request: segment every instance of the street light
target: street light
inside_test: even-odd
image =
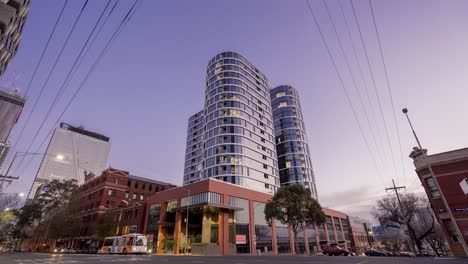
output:
[[[454,218],[444,194],[443,193],[438,182],[435,177],[436,177],[431,165],[428,160],[427,155],[424,151],[422,146],[410,120],[408,114],[408,109],[403,107],[402,111],[403,113],[406,117],[410,126],[417,143],[422,153],[422,155],[431,175],[434,179],[435,184],[441,195],[440,195],[444,205],[444,209],[448,212],[450,219],[455,228],[457,235],[460,239],[461,244],[466,254],[468,254],[468,248],[465,241],[463,236]]]

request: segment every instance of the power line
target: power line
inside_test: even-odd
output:
[[[88,71],[76,90],[68,102],[65,108],[57,119],[49,132],[41,143],[37,149],[40,149],[54,130],[56,125],[61,119],[75,99],[88,80],[91,75],[107,53],[114,42],[120,34],[125,26],[135,13],[137,9],[141,4],[143,0],[135,0],[135,1],[127,13],[113,33],[100,53],[98,57],[91,67]],[[45,155],[41,158],[44,159]],[[37,172],[35,176],[37,178]],[[33,184],[31,184],[32,189]]]
[[[29,145],[26,152],[28,152],[32,146],[37,137],[52,111],[60,99],[61,96],[68,86],[65,85],[69,79],[70,81],[73,76],[74,70],[77,64],[95,31],[97,27],[102,19],[112,0],[108,0],[107,4],[102,11],[99,17],[88,37],[82,47],[72,66],[69,71],[53,101],[46,114],[42,120],[41,123]]]
[[[312,15],[314,21],[320,35],[323,43],[327,51],[327,53],[332,63],[334,69],[339,79],[339,84],[340,82],[341,87],[345,94],[348,102],[351,108],[352,112],[357,124],[363,138],[368,151],[373,161],[374,166],[379,176],[383,186],[385,186],[380,172],[378,169],[376,160],[371,150],[367,139],[360,123],[356,112],[347,90],[344,84],[343,79],[339,71],[336,63],[331,53],[331,51],[327,43],[323,33],[316,17],[308,0],[306,0],[307,5],[311,15]]]
[[[383,165],[383,159],[380,155],[379,148],[374,132],[372,128],[372,124],[369,118],[369,116],[367,110],[365,106],[360,92],[358,88],[358,86],[356,82],[356,79],[351,69],[351,66],[349,61],[346,55],[346,53],[343,47],[341,38],[340,38],[334,21],[331,15],[331,13],[327,4],[324,0],[322,0],[323,5],[325,6],[326,12],[331,23],[333,30],[338,41],[339,46],[346,65],[349,73],[355,90],[358,96],[359,101],[363,109],[366,120],[367,121],[372,138],[376,147],[376,150],[377,156],[380,160]]]
[[[368,0],[369,2],[370,7],[374,26],[377,38],[380,53],[384,70],[386,79],[386,81],[392,107],[394,120],[399,146],[401,161],[402,171],[404,179],[404,182],[406,182],[406,173],[404,165],[403,155],[401,142],[399,129],[396,116],[395,106],[391,89],[389,80],[388,73],[385,61],[379,33],[376,21],[374,14],[374,9],[371,0]]]
[[[97,32],[93,36],[96,26],[94,28],[80,52],[80,55],[85,47],[87,48],[82,56],[78,55],[78,59],[79,61],[76,67],[72,67],[71,77],[70,72],[62,85],[62,87],[57,95],[54,100],[46,116],[48,116],[51,111],[53,107],[55,107],[58,102],[63,94],[64,90],[68,88],[69,85],[75,74],[81,65],[91,48],[107,22],[110,16],[113,12],[120,0],[117,0],[111,8],[109,12],[103,22],[100,26]],[[29,165],[34,158],[34,156],[28,156],[29,160],[25,166],[23,167],[23,171],[18,174],[22,174]],[[104,14],[111,0],[109,1],[105,8],[103,11]],[[95,25],[99,24],[103,14],[102,13],[100,18]],[[34,140],[38,135],[39,132],[37,132],[31,144],[33,144]],[[89,37],[94,36],[90,43],[89,41]],[[45,123],[44,119],[39,130]],[[85,45],[88,43],[89,42],[89,45]],[[74,64],[76,64],[76,60]]]
[[[341,13],[342,16],[347,30],[348,37],[350,40],[351,45],[354,57],[357,63],[360,75],[361,78],[364,85],[365,89],[366,98],[371,109],[370,113],[371,121],[377,124],[376,120],[375,122],[375,116],[371,113],[373,113],[373,104],[371,98],[370,99],[369,86],[367,80],[365,77],[364,73],[363,68],[357,54],[357,50],[352,37],[351,34],[350,26],[346,17],[342,3],[342,1],[338,1]],[[380,130],[377,126],[376,133],[377,137],[381,140],[382,138],[381,134],[380,133],[379,134]],[[386,152],[382,151],[382,156],[384,156]],[[383,146],[385,144],[382,142],[379,143]]]
[[[27,97],[29,91],[32,83],[37,73],[39,67],[42,62],[43,59],[47,49],[54,34],[56,30],[58,24],[61,18],[66,6],[68,2],[68,0],[66,0],[63,5],[59,14],[59,15],[56,20],[52,30],[49,36],[38,62],[34,70],[31,78],[28,84],[25,92],[24,97]],[[27,124],[26,122],[25,124],[12,148],[11,153],[14,153],[15,150],[18,142],[23,134],[25,127]],[[2,172],[4,172],[4,168]]]
[[[381,117],[384,125],[384,129],[387,141],[387,142],[389,146],[390,153],[396,177],[398,178],[397,173],[396,163],[394,157],[393,151],[389,135],[386,121],[379,95],[372,68],[368,54],[366,45],[365,44],[359,21],[358,21],[354,5],[353,0],[350,0],[352,8],[355,21],[357,25],[362,46],[363,46],[366,59],[367,63],[370,73],[373,86],[376,96],[380,112]]]
[[[41,88],[40,92],[34,103],[33,107],[27,119],[25,124],[22,129],[20,135],[22,135],[29,122],[30,119],[33,114],[36,107],[52,75],[60,59],[62,54],[70,39],[72,34],[73,34],[78,23],[83,13],[87,6],[89,0],[86,0],[79,13],[79,14],[75,20],[73,25],[67,37],[60,50],[59,54],[56,59],[47,77],[45,82]],[[20,166],[24,161],[24,157],[22,157],[21,161],[19,162]],[[17,144],[20,138],[19,136],[15,144],[16,145]],[[30,148],[29,146],[28,149],[24,152],[29,152]]]

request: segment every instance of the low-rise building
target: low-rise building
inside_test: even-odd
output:
[[[147,201],[147,209],[144,232],[148,236],[149,248],[154,252],[180,254],[187,252],[194,254],[211,255],[224,255],[240,253],[256,254],[260,252],[287,253],[294,253],[294,241],[290,230],[280,223],[274,222],[270,227],[265,220],[264,209],[267,202],[271,199],[272,195],[256,191],[237,185],[214,179],[207,179],[195,183],[157,193],[149,197]],[[350,244],[348,231],[349,227],[347,216],[343,213],[333,210],[323,208],[327,219],[324,225],[307,228],[298,238],[301,251],[307,254],[320,251],[322,246],[329,245],[337,245],[347,248]]]
[[[357,217],[349,216],[350,229],[349,229],[351,240],[351,250],[357,254],[361,254],[370,249],[376,247],[376,240],[372,228],[370,221]]]
[[[461,149],[430,155],[426,154],[427,150],[422,150],[418,148],[414,148],[410,155],[414,162],[417,174],[425,190],[438,221],[441,225],[452,251],[455,256],[468,256],[468,195],[464,192],[462,183],[468,178],[468,148]],[[428,155],[426,156],[434,175],[432,175],[426,162],[424,155]],[[443,199],[445,199],[449,208],[445,207]]]
[[[119,225],[118,233],[121,234],[133,232],[142,232],[146,201],[150,195],[175,187],[175,185],[163,182],[131,175],[129,172],[112,168],[108,168],[98,177],[94,177],[90,176],[86,177],[86,182],[75,191],[70,202],[70,212],[81,219],[81,224],[79,236],[77,240],[88,242],[94,238],[96,233],[96,226],[101,222],[106,212],[112,213]]]

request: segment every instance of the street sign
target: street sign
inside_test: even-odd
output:
[[[43,193],[44,192],[48,192],[49,191],[49,187],[45,186],[42,188]]]

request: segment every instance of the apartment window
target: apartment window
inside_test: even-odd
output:
[[[262,156],[263,160],[267,160],[267,156],[265,155]]]
[[[269,184],[267,183],[265,183],[265,188],[268,189],[269,189]]]
[[[430,177],[425,179],[426,183],[431,194],[432,198],[437,198],[441,196],[441,195],[438,189],[434,178],[432,176]]]
[[[263,168],[266,169],[269,167],[265,164],[263,164]]]
[[[134,188],[137,189],[138,189],[138,182],[136,180],[135,183]]]
[[[126,199],[130,198],[129,197],[129,193],[130,192],[126,191],[125,196]]]
[[[265,134],[265,131],[264,130],[260,130],[261,135],[262,134]]]
[[[286,107],[288,105],[287,102],[280,102],[278,106],[278,108]]]
[[[149,191],[152,191],[152,184],[150,184],[149,187]]]
[[[447,231],[451,238],[454,243],[459,243],[460,241],[459,237],[457,233],[456,228],[454,224],[451,220],[443,220],[443,223],[446,228]]]
[[[264,142],[267,141],[263,138],[261,138],[261,142]]]
[[[276,98],[281,97],[286,95],[285,92],[281,92],[276,94]]]
[[[128,187],[132,186],[131,185],[131,181],[129,180],[127,184]]]
[[[285,167],[288,168],[292,167],[291,166],[291,162],[290,161],[286,161],[285,163]]]
[[[113,189],[109,189],[108,192],[108,196],[111,196],[113,193]]]
[[[146,187],[144,182],[142,185],[142,190],[145,190],[145,186]]]
[[[269,178],[268,174],[264,174],[264,178],[267,179]]]
[[[134,201],[137,197],[137,195],[135,191],[132,196],[132,198]]]
[[[140,194],[140,199],[141,201],[144,200],[144,195],[142,194]]]
[[[159,190],[159,186],[157,184],[155,187],[155,192],[158,192]]]

